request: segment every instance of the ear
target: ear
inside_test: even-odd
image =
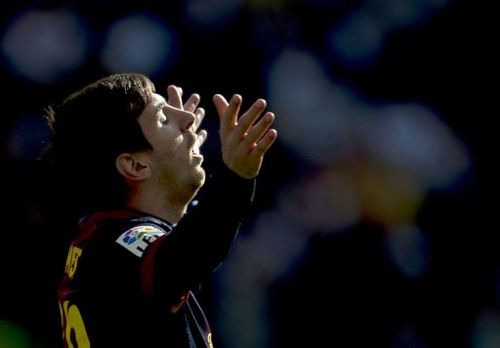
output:
[[[149,178],[151,175],[151,168],[147,161],[145,161],[139,154],[121,153],[116,159],[115,164],[117,169],[122,176],[126,179],[132,181],[140,181]]]

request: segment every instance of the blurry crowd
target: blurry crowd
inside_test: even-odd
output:
[[[500,246],[492,204],[494,176],[489,164],[494,160],[491,142],[494,111],[486,110],[481,77],[488,76],[492,67],[482,42],[488,38],[479,3],[448,0],[244,0],[108,1],[5,1],[0,6],[0,76],[2,80],[1,155],[3,186],[0,316],[0,347],[52,347],[59,338],[55,291],[65,255],[68,236],[52,231],[50,221],[58,215],[47,216],[51,188],[46,186],[35,160],[49,131],[43,118],[45,108],[85,83],[112,72],[135,71],[148,74],[160,89],[172,82],[183,87],[186,93],[198,92],[208,113],[203,125],[211,134],[204,148],[208,169],[217,151],[217,116],[211,108],[211,95],[241,93],[246,103],[263,96],[276,114],[279,143],[272,149],[258,182],[256,200],[229,258],[204,285],[204,298],[219,334],[215,346],[228,348],[301,347],[459,347],[492,348],[500,346]]]

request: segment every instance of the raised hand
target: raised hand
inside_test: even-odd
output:
[[[220,127],[219,132],[222,148],[222,155],[224,163],[232,170],[243,178],[252,178],[258,175],[262,164],[264,155],[277,138],[277,131],[270,128],[273,122],[275,117],[272,112],[265,112],[263,116],[258,118],[264,112],[267,102],[263,99],[258,99],[240,118],[239,115],[242,99],[240,95],[234,94],[229,103],[222,95],[217,94],[212,98],[220,118]]]
[[[200,101],[200,96],[195,93],[191,94],[183,105],[182,97],[183,91],[181,87],[173,85],[169,85],[167,89],[168,105],[172,107],[177,109],[182,110],[193,113],[195,117],[193,123],[190,128],[197,135],[196,144],[198,148],[203,144],[207,137],[207,132],[203,129],[197,132],[200,125],[205,115],[205,111],[204,108],[198,106]]]

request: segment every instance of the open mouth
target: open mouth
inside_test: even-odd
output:
[[[201,156],[199,148],[195,147],[191,149],[191,153],[194,155]]]

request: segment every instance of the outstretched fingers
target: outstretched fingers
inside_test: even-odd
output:
[[[274,121],[275,116],[272,112],[268,112],[254,125],[245,134],[242,143],[246,145],[251,151],[255,145],[264,135]]]
[[[205,115],[205,111],[204,108],[200,107],[198,107],[195,111],[194,113],[195,117],[194,123],[192,127],[193,127],[193,131],[196,132],[203,120]]]
[[[256,100],[250,108],[239,118],[239,114],[242,103],[242,99],[240,95],[234,94],[229,102],[221,94],[214,94],[213,101],[220,118],[220,123],[219,134],[221,142],[223,160],[227,167],[240,176],[244,178],[253,178],[259,173],[263,160],[264,155],[269,149],[275,141],[277,137],[277,130],[270,128],[275,118],[274,113],[270,112],[263,113],[266,107],[266,101],[263,99]]]
[[[239,118],[235,136],[238,137],[239,140],[245,137],[246,133],[247,134],[266,107],[266,101],[263,99],[258,99],[250,108],[248,111]]]
[[[194,93],[192,94],[191,94],[184,104],[184,110],[191,112],[195,112],[195,111],[198,106],[200,101],[200,97],[198,94]]]
[[[170,85],[167,87],[168,103],[168,104],[176,108],[183,109],[182,98],[182,90],[181,88],[174,85]]]
[[[229,104],[226,100],[221,94],[215,94],[213,100],[215,106],[220,118],[220,128],[221,136],[225,137],[228,133],[236,127],[237,123],[237,117],[241,106],[242,98],[240,95],[236,94],[231,98]]]
[[[201,147],[207,138],[208,136],[208,134],[206,130],[203,129],[196,133],[197,136],[195,142],[195,146],[199,148],[200,147]]]
[[[277,138],[277,131],[274,129],[269,129],[264,135],[256,144],[252,151],[251,156],[257,159],[262,157],[268,150],[270,148]]]

